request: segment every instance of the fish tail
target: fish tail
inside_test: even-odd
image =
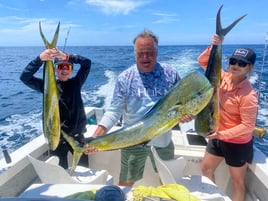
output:
[[[51,43],[49,42],[48,41],[44,35],[42,31],[41,24],[41,22],[39,22],[39,28],[40,34],[42,38],[47,49],[50,49],[56,47],[57,42],[59,34],[60,24],[60,22],[59,22],[55,32],[54,35],[54,36]]]
[[[76,167],[77,166],[80,159],[83,153],[79,152],[75,150],[74,149],[73,156],[72,165],[69,171],[69,173],[71,176],[74,172]]]
[[[221,18],[220,16],[221,10],[223,6],[223,4],[218,11],[217,13],[216,26],[216,35],[217,33],[220,37],[224,37],[237,23],[247,15],[247,14],[244,15],[235,20],[233,23],[228,26],[224,28],[222,28],[221,22]]]
[[[80,142],[76,141],[73,137],[69,136],[67,133],[62,130],[61,131],[61,132],[63,136],[72,148],[73,150],[73,155],[72,166],[69,171],[69,172],[71,175],[74,171],[84,151],[86,151],[86,148],[82,147]]]

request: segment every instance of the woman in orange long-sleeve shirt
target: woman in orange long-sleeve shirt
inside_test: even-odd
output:
[[[221,80],[219,97],[220,105],[220,120],[219,125],[216,131],[207,137],[209,140],[204,157],[201,164],[201,170],[203,174],[215,182],[214,173],[220,162],[224,159],[229,168],[233,186],[232,199],[234,201],[243,201],[245,197],[245,184],[244,180],[248,164],[252,162],[253,158],[253,138],[252,134],[256,121],[256,117],[258,106],[258,100],[257,95],[252,86],[247,78],[253,67],[256,59],[256,54],[251,48],[237,48],[229,59],[228,72],[221,70]],[[202,68],[206,69],[211,48],[210,46],[198,57],[198,61]],[[211,40],[212,45],[220,45],[223,39],[222,40],[216,33]]]

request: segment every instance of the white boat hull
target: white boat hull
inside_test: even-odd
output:
[[[26,156],[29,154],[37,158],[45,159],[49,156],[47,144],[42,134],[37,138],[10,154],[12,162],[7,165],[4,159],[0,160],[1,173],[0,174],[0,198],[11,197],[17,197],[32,184],[38,182],[38,179],[36,173]],[[184,132],[193,127],[193,123],[181,124],[181,130],[173,130],[173,134],[172,136],[175,146],[175,156],[182,156],[188,161],[183,173],[185,175],[201,175],[200,165],[205,149],[204,145],[193,144],[187,137],[197,134]],[[267,200],[268,190],[268,160],[266,156],[256,148],[254,150],[254,162],[249,167],[246,178],[247,190],[246,201],[253,201],[258,200],[263,201]],[[107,169],[109,173],[113,176],[116,185],[118,181],[120,166],[120,150],[114,150],[112,151],[98,152],[89,156],[89,167],[96,170]],[[230,198],[232,186],[228,169],[224,162],[222,162],[216,172],[216,183]],[[161,185],[158,174],[153,171],[150,164],[146,163],[146,167],[143,179],[137,182],[134,187],[140,185],[150,185],[154,186]],[[88,117],[93,117],[98,123],[104,111],[101,109],[87,107],[86,110]],[[97,125],[89,125],[87,135],[91,135]]]

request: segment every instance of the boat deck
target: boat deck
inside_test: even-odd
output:
[[[20,195],[25,195],[25,190],[33,187],[40,188],[45,185],[38,184],[38,178],[32,166],[26,157],[29,153],[34,157],[41,159],[45,159],[49,156],[48,149],[45,139],[42,134],[24,146],[10,154],[12,161],[11,163],[7,164],[4,159],[0,159],[0,198],[11,197],[16,197]],[[205,149],[205,144],[206,142],[192,131],[193,122],[180,125],[180,130],[173,129],[172,136],[175,146],[175,156],[182,156],[187,160],[187,164],[182,175],[201,175],[200,166],[199,168]],[[254,162],[249,167],[246,180],[247,182],[247,192],[248,192],[246,201],[265,200],[267,199],[268,191],[268,159],[255,147]],[[89,167],[96,170],[105,169],[113,176],[115,185],[117,184],[120,167],[120,150],[114,150],[112,151],[98,152],[89,156]],[[216,173],[216,183],[229,197],[231,193],[231,185],[229,173],[224,161],[217,170]],[[160,183],[158,175],[152,170],[150,165],[146,164],[144,179],[136,183],[135,186],[144,184],[147,185],[159,185]],[[96,113],[90,108],[85,111],[89,111],[90,115],[95,115],[95,118],[100,118],[97,116],[102,115],[102,110],[97,110]],[[97,125],[89,125],[88,128],[87,136],[90,136],[95,129]],[[120,128],[118,127],[114,127],[113,130]]]

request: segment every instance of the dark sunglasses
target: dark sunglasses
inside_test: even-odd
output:
[[[61,63],[59,63],[55,64],[55,67],[60,70],[69,70],[69,71],[73,70],[73,65],[71,63],[63,62]]]
[[[149,57],[152,57],[156,55],[156,51],[154,50],[150,50],[148,51],[137,51],[135,52],[138,57],[144,57],[145,55]]]
[[[239,67],[246,67],[248,63],[241,60],[238,60],[234,58],[230,58],[229,60],[229,64],[232,65],[238,64]]]

